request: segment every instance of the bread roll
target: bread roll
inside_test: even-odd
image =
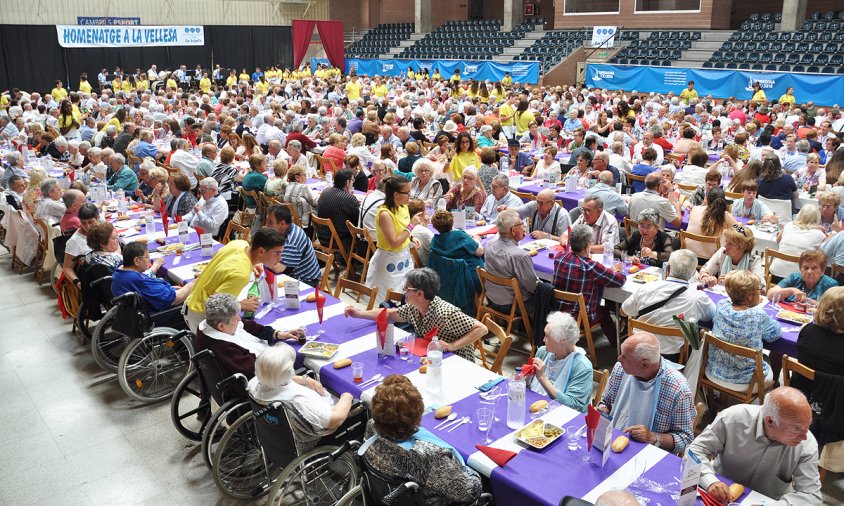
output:
[[[540,400],[536,401],[530,405],[530,412],[532,413],[536,413],[544,409],[548,406],[548,401],[546,400]]]
[[[628,270],[629,274],[633,274],[640,271],[638,270],[640,270],[638,266],[632,265]]]
[[[614,441],[611,446],[611,450],[616,453],[620,453],[628,446],[629,442],[629,438],[623,435],[619,435]]]
[[[442,419],[447,417],[451,414],[452,410],[452,405],[447,405],[449,406],[444,406],[436,410],[434,415],[435,419]]]
[[[423,364],[419,369],[419,371],[421,374],[425,374],[427,371],[427,364]]]
[[[352,364],[352,360],[349,358],[345,358],[334,362],[333,367],[336,369],[340,369],[348,366]]]
[[[315,292],[311,292],[305,297],[306,302],[315,302],[316,298],[316,296]]]
[[[486,225],[486,221],[484,220],[479,220],[476,222],[476,226],[482,226]]]
[[[740,496],[744,493],[745,488],[742,484],[738,483],[734,483],[729,486],[731,501],[737,501]]]

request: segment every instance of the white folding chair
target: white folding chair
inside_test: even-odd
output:
[[[758,198],[760,202],[766,204],[771,210],[780,222],[792,221],[792,204],[790,200],[770,199],[759,196]]]

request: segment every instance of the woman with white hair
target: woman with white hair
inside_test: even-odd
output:
[[[65,204],[62,200],[62,191],[55,179],[49,178],[41,181],[40,189],[42,197],[36,204],[36,216],[42,218],[50,225],[57,223],[62,219],[66,210]]]
[[[548,314],[544,339],[545,345],[539,348],[531,363],[537,370],[528,387],[538,393],[546,395],[562,404],[581,412],[585,412],[592,392],[592,364],[585,355],[577,351],[575,346],[580,336],[580,327],[570,314],[557,311]]]
[[[422,157],[413,163],[412,171],[416,177],[412,181],[409,198],[423,200],[427,207],[434,207],[443,194],[441,182],[435,178],[435,174],[436,170],[434,162],[427,158]]]
[[[493,130],[492,126],[488,125],[482,125],[478,133],[477,143],[479,148],[492,147],[496,146],[496,141],[493,137]]]
[[[347,151],[347,155],[357,155],[363,166],[368,167],[378,161],[366,145],[366,136],[359,132],[352,135],[351,140],[351,147]]]
[[[22,155],[16,151],[12,151],[6,154],[6,162],[3,166],[4,170],[2,177],[2,185],[4,188],[8,188],[8,180],[13,176],[18,176],[25,179],[29,177],[24,169],[24,161]]]
[[[195,340],[196,352],[208,349],[214,353],[223,371],[226,376],[237,373],[243,374],[248,378],[255,376],[255,360],[264,350],[280,341],[304,337],[304,331],[300,329],[289,332],[280,331],[268,326],[261,325],[252,320],[241,320],[240,314],[241,310],[240,304],[230,293],[217,293],[210,296],[204,304],[205,318],[199,325]]]
[[[819,249],[826,237],[825,233],[819,228],[821,216],[817,205],[805,205],[800,210],[794,220],[785,224],[777,237],[778,249],[781,253],[797,256],[804,252]],[[771,261],[770,271],[773,275],[783,278],[794,272],[798,272],[798,266],[794,263],[775,258]]]
[[[317,380],[304,376],[295,376],[294,369],[296,354],[295,349],[282,343],[267,348],[259,354],[255,363],[255,377],[249,381],[248,390],[251,397],[260,404],[268,404],[280,400],[292,416],[291,423],[298,451],[306,451],[315,446],[321,437],[329,435],[339,428],[347,418],[351,409],[353,397],[350,393],[342,393],[339,400],[332,397]]]
[[[226,201],[218,195],[218,182],[212,177],[207,177],[200,180],[198,189],[201,196],[200,200],[195,204],[192,211],[183,216],[183,220],[187,222],[192,228],[200,227],[207,233],[217,235],[222,224],[228,216],[228,205]]]

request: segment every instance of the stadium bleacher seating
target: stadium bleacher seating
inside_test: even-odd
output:
[[[408,40],[413,33],[414,29],[414,23],[392,23],[388,24],[381,24],[368,32],[360,39],[346,47],[346,56],[352,58],[376,58],[380,55],[387,52],[392,48],[399,45],[403,41]]]
[[[653,31],[647,39],[634,38],[629,46],[623,49],[611,59],[613,63],[661,66],[670,66],[671,62],[680,60],[682,56],[682,51],[692,47],[692,42],[701,38],[701,31]]]
[[[533,18],[522,23],[509,32],[501,32],[502,20],[449,21],[424,37],[412,46],[407,48],[400,54],[400,58],[487,60],[494,56],[502,53],[504,49],[513,45],[515,41],[523,38],[527,32],[535,29],[537,23],[541,23],[541,19]]]
[[[587,29],[579,30],[563,30],[546,32],[543,37],[537,40],[534,44],[527,48],[520,54],[515,56],[514,60],[538,61],[540,65],[540,73],[545,73],[579,47],[590,40],[592,31]],[[625,41],[638,39],[639,31],[621,30],[617,36],[617,40]]]

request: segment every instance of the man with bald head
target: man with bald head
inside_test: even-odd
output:
[[[608,387],[597,409],[611,415],[613,427],[628,433],[633,440],[650,444],[681,455],[693,437],[693,421],[695,417],[694,397],[684,376],[676,369],[667,365],[661,356],[659,342],[653,334],[645,332],[636,332],[623,342],[618,360],[611,374]]]
[[[818,449],[816,440],[809,430],[812,419],[811,408],[803,394],[794,388],[780,387],[766,395],[763,406],[744,404],[732,406],[720,412],[714,421],[689,445],[688,450],[694,452],[703,463],[700,479],[700,486],[722,502],[729,502],[729,492],[726,484],[719,480],[716,473],[749,487],[784,504],[818,505],[822,503],[821,489],[818,467]]]
[[[595,506],[639,506],[639,503],[634,494],[624,490],[614,490],[602,493],[595,502]]]
[[[62,200],[65,205],[66,210],[60,221],[60,229],[63,234],[72,232],[80,227],[80,220],[78,216],[78,212],[81,206],[85,204],[86,198],[84,193],[75,189],[68,189],[62,196]]]
[[[535,239],[551,239],[556,240],[567,231],[571,223],[568,212],[560,206],[555,203],[556,194],[550,189],[543,189],[538,193],[535,201],[531,201],[520,206],[514,208],[521,219],[530,218],[530,235]],[[506,206],[499,206],[499,212],[507,208]]]
[[[655,171],[645,176],[645,190],[634,194],[630,199],[628,213],[633,219],[637,219],[642,210],[650,208],[656,210],[659,215],[658,227],[664,231],[666,222],[670,223],[676,227],[680,227],[682,221],[679,202],[675,194],[663,180],[661,171]]]
[[[599,197],[603,203],[606,211],[616,216],[623,216],[627,215],[628,207],[621,195],[616,191],[613,173],[607,170],[603,170],[598,175],[598,183],[586,191],[586,197],[595,196]]]

